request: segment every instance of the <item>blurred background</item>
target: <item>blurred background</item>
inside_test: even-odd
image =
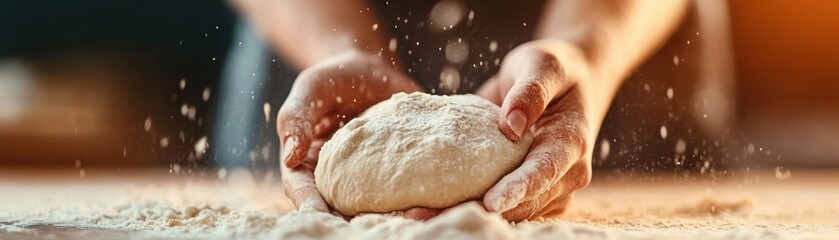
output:
[[[0,167],[75,167],[83,173],[102,168],[165,168],[173,174],[217,172],[218,168],[249,168],[258,173],[273,173],[278,165],[279,142],[276,137],[274,117],[297,73],[272,51],[224,1],[164,0],[132,1],[60,1],[34,0],[0,2]],[[757,168],[839,166],[839,78],[839,27],[833,17],[839,10],[839,1],[694,1],[688,16],[668,43],[626,81],[605,121],[594,153],[595,168],[607,171],[653,171],[662,169],[721,175]],[[475,4],[468,1],[449,0],[420,3],[408,8],[379,3],[374,5],[383,16],[382,25],[422,23],[433,17],[432,11],[451,11],[463,18],[470,12],[468,19],[438,40],[431,40],[438,33],[419,27],[394,29],[394,36],[409,35],[448,46],[449,39],[464,38],[471,46],[467,63],[455,66],[454,73],[464,80],[459,92],[467,92],[478,87],[465,79],[479,79],[497,70],[497,65],[470,71],[469,64],[481,62],[475,55],[489,54],[486,46],[496,45],[498,57],[528,37],[505,25],[536,20],[541,2],[524,2],[518,14],[490,19],[506,12],[498,3]],[[427,66],[427,71],[414,71],[414,77],[436,79],[443,72],[452,74],[447,66]],[[506,30],[494,35],[476,30],[495,27]],[[399,51],[407,56],[412,49],[400,44]],[[525,36],[504,41],[500,35]],[[425,88],[441,93],[433,82]]]

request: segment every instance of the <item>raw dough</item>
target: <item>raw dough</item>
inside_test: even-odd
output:
[[[507,139],[499,130],[498,122],[499,106],[475,95],[437,96],[421,93],[397,93],[387,100],[375,105],[337,131],[329,141],[324,144],[319,154],[319,161],[314,174],[317,187],[329,205],[344,214],[349,215],[365,212],[389,212],[408,209],[412,207],[444,208],[453,206],[468,200],[478,199],[502,177],[519,166],[526,155],[533,140],[532,133],[528,132],[518,143]]]

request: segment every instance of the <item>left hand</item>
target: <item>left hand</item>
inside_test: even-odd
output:
[[[358,50],[350,50],[327,59],[304,70],[296,79],[289,96],[284,102],[277,115],[277,132],[282,144],[280,161],[282,182],[286,193],[299,210],[307,209],[327,212],[331,210],[316,187],[314,173],[318,160],[320,148],[340,126],[342,122],[352,119],[373,105],[389,98],[393,93],[422,91],[420,87],[409,77],[400,72],[396,67],[380,58]]]

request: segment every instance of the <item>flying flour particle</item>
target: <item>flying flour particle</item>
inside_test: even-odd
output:
[[[152,121],[150,117],[147,117],[147,118],[144,123],[144,128],[146,132],[149,132],[151,128],[152,124]]]

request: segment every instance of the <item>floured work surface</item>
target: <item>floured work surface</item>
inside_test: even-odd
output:
[[[165,171],[88,171],[83,179],[73,170],[27,171],[8,169],[0,172],[0,239],[80,238],[85,239],[132,239],[325,238],[345,239],[350,237],[397,239],[413,238],[540,239],[650,239],[672,238],[685,239],[837,239],[839,233],[839,170],[818,171],[794,170],[791,178],[779,181],[772,172],[753,173],[741,179],[715,180],[700,177],[687,180],[669,175],[634,177],[622,175],[595,173],[595,179],[590,187],[577,193],[568,212],[562,218],[509,224],[495,215],[482,212],[477,206],[462,207],[424,223],[391,216],[366,215],[347,221],[327,214],[293,211],[293,206],[283,194],[277,177],[255,179],[246,171],[231,171],[224,180],[172,175]]]

